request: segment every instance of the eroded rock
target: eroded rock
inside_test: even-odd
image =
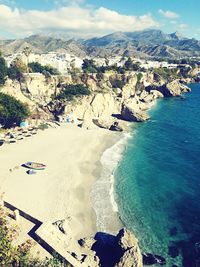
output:
[[[138,244],[138,240],[135,237],[128,229],[122,228],[119,232],[116,237],[118,244],[121,248],[124,252],[125,251],[133,247]]]
[[[179,80],[175,80],[162,86],[157,89],[166,97],[176,96],[180,96],[182,93],[191,91],[191,89],[185,85],[181,83],[180,82]]]
[[[131,105],[127,104],[129,103],[124,103],[122,106],[121,115],[123,119],[128,121],[135,122],[142,122],[148,120],[150,117],[145,111],[141,110],[139,106],[136,105],[134,109]]]
[[[123,256],[120,260],[119,263],[116,264],[115,267],[141,267],[143,266],[142,261],[142,256],[139,249],[138,245],[135,246],[131,248],[126,251],[125,252]]]
[[[106,129],[110,129],[112,125],[113,125],[115,121],[114,118],[110,117],[103,117],[105,118],[93,119],[93,123],[99,127],[102,128]]]
[[[121,229],[116,237],[117,242],[124,254],[123,255],[115,266],[116,267],[125,267],[123,266],[130,267],[141,267],[143,266],[143,262],[142,255],[139,248],[138,241],[132,233],[127,229],[123,228],[124,229]]]

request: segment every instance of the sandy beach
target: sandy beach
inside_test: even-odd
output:
[[[72,125],[66,125],[55,129],[51,128],[40,132],[36,135],[19,142],[15,144],[5,145],[0,148],[0,191],[5,193],[5,200],[43,222],[53,222],[71,217],[75,223],[72,231],[75,238],[93,235],[96,231],[96,221],[95,214],[90,201],[90,191],[101,170],[100,158],[104,150],[113,145],[116,134],[103,129],[91,130],[84,130]],[[42,171],[37,171],[36,175],[28,175],[25,168],[20,166],[27,161],[31,161],[43,163],[47,165],[46,169]],[[9,171],[18,165],[19,167],[14,170]]]

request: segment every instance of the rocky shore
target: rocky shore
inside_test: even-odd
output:
[[[47,81],[43,75],[34,75],[30,74],[25,77],[23,83],[14,82],[8,79],[5,85],[0,91],[14,96],[18,99],[28,104],[33,113],[38,109],[41,116],[41,121],[44,117],[49,120],[53,120],[72,114],[76,118],[78,127],[90,130],[101,128],[107,129],[113,131],[127,131],[130,122],[142,122],[150,119],[148,111],[156,99],[166,97],[179,97],[184,93],[189,92],[190,88],[186,86],[186,82],[192,81],[192,79],[177,79],[173,80],[164,78],[152,72],[142,73],[142,76],[138,77],[138,73],[134,72],[129,72],[123,75],[114,73],[103,74],[100,80],[96,74],[82,74],[75,77],[71,75],[62,78],[62,82],[58,77],[52,77]],[[92,238],[84,238],[79,241],[80,251],[70,251],[71,255],[76,258],[79,262],[91,267],[99,266],[120,267],[124,266],[129,267],[143,267],[144,257],[147,264],[149,256],[143,257],[138,245],[138,241],[130,231],[126,229],[121,229],[118,234],[114,236],[103,233],[98,233]],[[81,97],[69,102],[65,102],[56,100],[52,97],[58,94],[62,89],[62,84],[85,84],[92,93],[88,96]],[[113,86],[116,81],[122,81],[124,85],[120,87]],[[152,263],[156,263],[156,259],[150,255]],[[165,262],[161,258],[159,264]],[[62,228],[59,224],[58,229]]]
[[[89,251],[89,255],[86,256],[83,262],[87,263],[87,266],[95,267],[96,266],[110,266],[120,267],[125,266],[143,267],[143,262],[142,255],[138,243],[138,241],[132,233],[124,228],[119,231],[117,235],[115,236],[103,233],[97,233],[94,238],[89,238],[79,240],[79,244],[84,248]]]
[[[37,114],[41,119],[49,119],[53,120],[72,114],[77,119],[79,126],[88,129],[103,128],[115,131],[122,131],[127,129],[127,122],[140,122],[150,119],[147,110],[157,98],[176,96],[182,96],[180,95],[191,90],[184,84],[193,81],[193,78],[172,79],[171,77],[165,78],[152,72],[136,73],[138,72],[129,72],[122,74],[111,73],[104,73],[100,79],[97,74],[80,74],[75,76],[71,75],[61,77],[53,76],[47,80],[42,74],[29,74],[24,77],[24,81],[20,83],[16,81],[7,80],[5,86],[0,89],[1,92],[9,94],[28,104],[33,114]],[[61,101],[54,98],[62,89],[65,84],[82,84],[88,87],[91,92],[90,96],[83,96],[71,101]],[[120,88],[115,85],[120,83]]]

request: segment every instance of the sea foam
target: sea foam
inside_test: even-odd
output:
[[[100,178],[96,182],[92,190],[91,194],[91,198],[94,210],[95,210],[97,218],[97,223],[96,221],[98,231],[109,232],[115,232],[115,225],[117,225],[118,215],[118,208],[117,204],[115,200],[114,183],[114,173],[123,154],[123,152],[126,148],[127,141],[131,137],[131,133],[125,133],[113,146],[104,151],[100,161],[102,166],[102,170]]]

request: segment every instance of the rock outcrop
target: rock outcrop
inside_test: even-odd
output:
[[[164,96],[160,91],[156,90],[151,90],[151,92],[150,92],[153,96],[154,99],[161,98],[165,97]]]
[[[75,102],[70,103],[67,105],[65,107],[64,113],[72,113],[79,119],[88,121],[88,120],[92,121],[93,119],[102,118],[108,118],[114,114],[119,112],[120,108],[120,104],[118,101],[111,92],[109,93],[100,93],[85,97],[79,99]]]
[[[21,89],[20,83],[17,81],[13,81],[9,79],[7,79],[5,85],[2,87],[0,89],[1,92],[12,96],[24,103],[26,103],[31,109],[36,106],[36,103],[26,96],[23,93]]]
[[[120,247],[124,253],[120,260],[115,266],[116,267],[125,267],[123,266],[130,267],[142,267],[143,265],[143,259],[138,245],[138,241],[132,233],[128,230],[124,228],[120,230],[116,238]]]
[[[137,76],[136,74],[132,74],[127,77],[127,80],[125,85],[124,85],[122,89],[121,96],[123,100],[129,99],[131,96],[135,95],[137,80]]]
[[[12,81],[8,79],[5,85],[0,90],[2,92],[12,95],[23,102],[27,103],[32,111],[36,110],[36,107],[42,108],[49,119],[53,115],[55,119],[60,115],[73,115],[78,121],[78,125],[86,129],[90,129],[103,128],[114,131],[122,131],[128,128],[122,121],[135,122],[142,122],[150,119],[147,111],[155,100],[162,97],[179,96],[183,93],[191,90],[184,84],[185,79],[169,82],[161,76],[151,71],[139,73],[129,71],[122,75],[115,72],[110,72],[102,74],[89,74],[83,73],[76,75],[56,76],[46,77],[41,74],[26,74],[24,78],[23,82]],[[72,101],[61,101],[54,98],[66,84],[85,84],[90,90],[92,95],[86,96],[78,97]]]
[[[110,117],[106,118],[102,118],[96,119],[93,120],[94,124],[101,128],[108,129],[112,128],[111,127],[115,122],[114,118]]]
[[[180,82],[179,80],[175,80],[171,82],[164,85],[160,87],[159,88],[158,90],[166,97],[176,96],[180,96],[183,93],[191,91],[191,89],[185,85],[181,83]]]
[[[107,129],[113,131],[118,131],[120,132],[126,130],[128,128],[126,123],[125,122],[123,123],[122,121],[112,117],[107,117],[109,118],[104,118],[94,119],[93,122],[95,125],[101,128]]]
[[[125,121],[136,122],[142,122],[148,120],[150,118],[148,114],[143,110],[140,109],[140,107],[139,103],[134,105],[130,102],[124,102],[122,106],[121,113],[122,119],[127,120]]]
[[[132,233],[128,229],[122,228],[119,232],[116,237],[108,234],[102,233],[97,233],[94,238],[86,238],[79,240],[79,243],[82,248],[95,252],[94,254],[89,253],[90,256],[84,259],[84,264],[87,258],[90,263],[94,263],[88,266],[117,267],[143,267],[142,259],[142,255],[139,248],[138,241]]]
[[[135,246],[131,248],[124,252],[124,254],[120,260],[119,263],[116,264],[115,267],[141,267],[143,266],[142,261],[142,256],[138,249],[138,246]]]
[[[119,232],[116,237],[117,240],[119,245],[123,251],[125,251],[135,246],[138,242],[134,235],[127,229],[123,228],[119,231]]]

